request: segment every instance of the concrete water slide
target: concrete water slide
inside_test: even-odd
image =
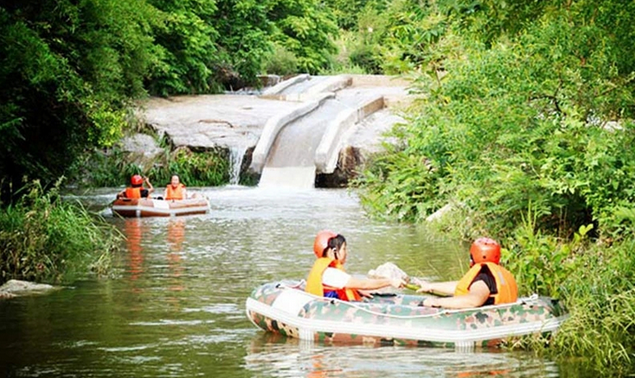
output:
[[[403,121],[397,114],[400,104],[411,99],[407,92],[408,82],[387,76],[365,75],[314,76],[299,75],[269,88],[258,95],[246,94],[205,95],[147,99],[139,104],[138,110],[146,125],[175,149],[183,147],[193,151],[225,150],[230,157],[238,156],[231,170],[239,177],[260,176],[260,185],[312,187],[317,182],[318,186],[338,186],[353,175],[355,170],[368,154],[381,150],[382,134],[397,122]],[[152,164],[153,157],[164,152],[150,135],[137,134],[123,141],[125,151],[139,152],[141,164]]]
[[[252,155],[251,170],[261,174],[259,186],[287,186],[303,188],[313,187],[318,175],[329,175],[335,172],[341,159],[342,149],[361,143],[367,146],[379,145],[378,135],[403,119],[392,113],[394,108],[387,107],[406,98],[406,82],[383,76],[361,76],[347,75],[314,77],[307,75],[300,75],[277,85],[264,92],[261,97],[289,101],[297,101],[304,104],[284,114],[278,114],[267,121]],[[369,132],[375,140],[368,140]]]

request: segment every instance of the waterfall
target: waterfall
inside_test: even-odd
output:
[[[239,185],[241,168],[244,156],[246,151],[246,147],[230,147],[229,156],[229,177],[230,175],[229,184],[232,185]]]

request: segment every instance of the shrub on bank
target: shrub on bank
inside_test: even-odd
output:
[[[119,247],[123,236],[112,226],[91,214],[78,203],[63,201],[59,194],[60,180],[54,188],[45,192],[37,180],[21,189],[26,193],[17,203],[4,207],[0,211],[0,284],[11,279],[20,279],[41,282],[66,282],[89,272],[100,274],[106,273],[110,267],[112,253]]]
[[[218,149],[208,151],[194,152],[185,147],[172,150],[168,146],[164,146],[163,152],[152,158],[139,157],[136,153],[125,152],[117,148],[110,149],[106,152],[100,151],[94,151],[86,155],[85,158],[75,164],[72,170],[72,180],[85,187],[117,187],[128,183],[132,175],[140,173],[149,177],[154,186],[158,189],[168,184],[173,174],[178,174],[182,182],[189,186],[218,186],[227,184],[229,180],[229,157],[226,150]]]
[[[624,240],[609,246],[593,242],[587,238],[588,227],[582,227],[569,242],[550,235],[544,235],[527,228],[514,239],[509,240],[510,248],[505,265],[515,274],[523,294],[535,293],[554,296],[564,301],[569,317],[555,334],[545,337],[526,337],[520,345],[560,360],[570,361],[574,359],[581,372],[596,371],[598,376],[628,376],[633,374],[633,357],[635,353],[635,272],[632,268],[635,263],[635,237],[629,236]]]
[[[630,55],[618,53],[628,46],[613,31],[627,26],[614,20],[611,9],[580,1],[575,7],[551,7],[524,23],[517,23],[523,32],[480,35],[477,29],[468,33],[455,23],[434,48],[443,59],[428,62],[436,69],[421,72],[415,80],[415,91],[423,94],[406,123],[397,127],[393,133],[402,143],[378,158],[361,177],[361,200],[371,211],[383,217],[418,222],[451,203],[454,211],[438,225],[468,240],[484,235],[500,239],[508,250],[505,263],[515,275],[523,294],[537,293],[562,298],[570,312],[570,318],[550,341],[547,352],[564,359],[578,358],[599,373],[632,374],[635,369],[632,359],[635,348],[635,298],[633,287],[635,192],[635,124],[633,120],[633,66]],[[473,10],[474,29],[492,20]],[[602,16],[595,18],[579,17],[592,10]],[[531,346],[540,351],[545,340]]]

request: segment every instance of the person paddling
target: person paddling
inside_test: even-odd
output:
[[[373,290],[391,286],[395,288],[401,288],[405,283],[401,278],[366,279],[353,277],[345,272],[343,265],[347,258],[347,246],[345,237],[329,230],[319,231],[314,241],[313,249],[317,258],[308,276],[305,291],[316,295],[348,301],[359,301],[364,295],[358,290]]]
[[[422,306],[458,309],[505,303],[514,303],[517,299],[517,285],[512,273],[500,266],[501,248],[499,243],[492,239],[483,237],[475,240],[470,249],[470,270],[458,281],[432,283],[416,279],[412,280],[421,287],[416,292],[433,293],[444,295],[453,295],[452,297],[442,298],[426,298],[421,304]]]
[[[128,198],[132,199],[139,198],[148,198],[154,189],[148,178],[137,174],[131,177],[131,186],[123,190],[117,194],[117,198]],[[148,185],[147,189],[142,186],[144,182]]]

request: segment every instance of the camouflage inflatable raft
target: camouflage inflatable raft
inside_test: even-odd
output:
[[[284,281],[265,284],[255,289],[245,303],[247,316],[255,325],[263,330],[305,340],[330,343],[393,345],[436,346],[466,348],[496,346],[505,341],[519,336],[537,333],[554,332],[567,317],[562,306],[556,299],[534,296],[520,299],[512,304],[485,306],[473,309],[457,310],[438,309],[418,306],[425,297],[416,295],[380,294],[360,302],[346,302],[335,299],[318,297],[303,291],[303,282]]]

